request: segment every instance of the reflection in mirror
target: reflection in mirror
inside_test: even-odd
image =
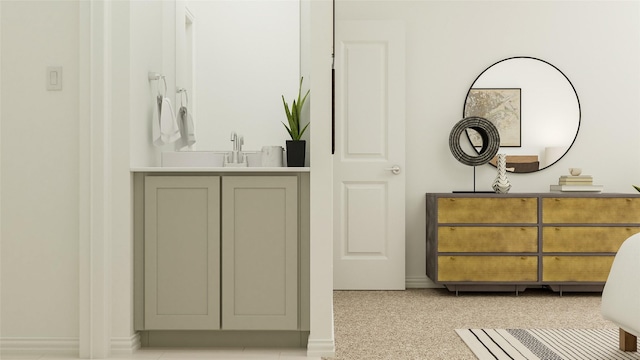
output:
[[[501,153],[507,153],[507,168],[512,168],[511,172],[533,172],[549,167],[565,155],[576,139],[580,124],[580,106],[577,94],[569,79],[556,67],[545,61],[530,57],[514,57],[499,61],[486,69],[478,76],[467,93],[463,114],[464,117],[479,116],[489,120],[499,129],[501,141]],[[476,139],[477,135],[468,129],[467,134],[472,145],[478,150]],[[495,159],[490,162],[495,166]]]

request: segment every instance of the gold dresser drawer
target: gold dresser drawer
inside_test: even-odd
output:
[[[565,223],[578,224],[609,223],[613,224],[634,223],[640,223],[640,198],[622,197],[620,198],[546,198],[542,199],[542,219],[543,223]]]
[[[440,226],[438,229],[438,252],[476,252],[480,253],[487,252],[532,252],[534,253],[538,251],[538,227],[458,227]]]
[[[605,252],[613,253],[617,252],[620,246],[626,239],[632,235],[640,232],[640,227],[544,227],[542,231],[542,252],[572,252],[576,253]]]
[[[537,211],[537,198],[525,197],[521,198],[438,198],[438,223],[481,223],[485,224],[492,223],[500,224],[507,223],[530,223],[534,224],[538,222]]]
[[[468,281],[501,282],[518,281],[529,281],[534,282],[538,280],[538,260],[537,256],[438,256],[438,281],[444,282],[451,281],[459,281],[461,282]]]
[[[553,282],[567,281],[568,282],[605,282],[608,276],[614,257],[615,256],[543,256],[542,265],[542,281]]]

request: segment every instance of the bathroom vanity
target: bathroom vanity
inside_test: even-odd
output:
[[[134,169],[134,283],[135,329],[141,331],[142,346],[306,346],[309,330],[309,168],[148,168]]]

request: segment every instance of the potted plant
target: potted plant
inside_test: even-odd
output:
[[[301,113],[305,102],[309,94],[310,90],[309,89],[301,99],[301,94],[303,79],[301,76],[299,87],[298,98],[294,99],[290,108],[283,95],[282,98],[288,122],[288,125],[283,122],[283,124],[287,130],[292,140],[286,140],[287,166],[292,167],[303,167],[305,160],[305,153],[306,141],[300,139],[310,124],[308,122],[303,128],[301,125]]]

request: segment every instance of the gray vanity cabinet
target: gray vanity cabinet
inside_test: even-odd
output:
[[[232,330],[244,329],[249,330],[292,330],[298,328],[298,202],[297,176],[225,176],[222,180],[222,328]]]
[[[309,322],[301,319],[300,312],[307,313],[308,297],[307,281],[301,284],[301,276],[307,279],[308,273],[300,265],[300,250],[306,254],[307,248],[299,244],[300,228],[306,226],[299,214],[299,176],[292,176],[168,175],[164,176],[144,176],[143,203],[144,233],[137,236],[144,239],[144,243],[136,245],[140,254],[145,255],[136,262],[145,264],[138,270],[144,291],[135,298],[142,299],[143,317],[137,316],[136,328],[140,330],[216,330],[221,334],[220,330],[304,330]]]
[[[144,294],[145,303],[144,320],[146,329],[220,329],[220,176],[150,176],[145,178],[145,201]]]

